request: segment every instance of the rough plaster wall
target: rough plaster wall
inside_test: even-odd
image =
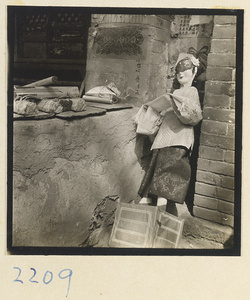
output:
[[[121,197],[121,201],[128,202],[137,197],[137,190],[143,174],[134,151],[135,143],[135,135],[133,121],[133,117],[137,109],[121,111],[110,112],[103,116],[67,121],[58,119],[35,121],[18,121],[14,123],[14,133],[13,216],[13,240],[14,246],[77,246],[82,242],[93,211],[99,201],[107,195],[117,194]]]

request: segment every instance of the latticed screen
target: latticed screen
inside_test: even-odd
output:
[[[194,25],[190,26],[191,16],[192,15],[182,15],[184,16],[179,16],[179,35],[183,35],[185,36],[190,35],[194,36],[198,35],[199,25]]]
[[[112,231],[109,244],[110,247],[137,248],[177,248],[183,229],[184,221],[166,212],[161,212],[157,206],[148,206],[124,203],[118,203],[118,207],[116,211],[115,220]]]

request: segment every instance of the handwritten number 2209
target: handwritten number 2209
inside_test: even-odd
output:
[[[60,279],[64,279],[68,278],[69,279],[68,284],[66,297],[68,297],[70,287],[71,279],[73,273],[71,269],[64,269],[59,272],[58,276]],[[53,273],[49,271],[46,271],[43,277],[43,283],[47,285],[48,284],[52,281],[53,277]],[[20,278],[22,270],[18,267],[13,267],[13,268],[18,270],[19,272],[14,282],[18,282],[23,284],[23,282]],[[38,281],[32,279],[36,276],[36,271],[33,267],[29,269],[33,271],[33,274],[29,280],[32,283],[38,283]]]

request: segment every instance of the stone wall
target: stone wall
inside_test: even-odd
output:
[[[235,117],[235,78],[236,56],[236,18],[233,16],[214,16],[214,23],[213,35],[211,43],[211,51],[208,57],[208,64],[206,78],[204,106],[204,119],[202,123],[200,141],[198,165],[194,213],[195,216],[222,224],[232,226],[234,225],[234,177]]]
[[[108,195],[119,195],[122,202],[130,202],[138,197],[137,192],[142,176],[142,171],[135,153],[135,134],[133,120],[136,109],[129,109],[120,111],[109,112],[102,116],[91,117],[69,121],[57,119],[33,121],[29,120],[14,122],[13,182],[13,246],[55,246],[67,247],[77,246],[83,242],[86,237],[92,214],[98,202]]]
[[[147,15],[92,15],[92,24],[89,30],[86,85],[86,92],[94,86],[103,85],[112,81],[125,96],[130,95],[133,99],[133,104],[140,104],[148,101],[166,92],[167,85],[168,51],[168,41],[170,38],[170,24],[169,17],[165,18]]]

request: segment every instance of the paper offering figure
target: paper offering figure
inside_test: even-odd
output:
[[[166,211],[178,217],[176,203],[183,204],[185,199],[189,184],[191,173],[191,169],[189,160],[194,142],[194,131],[193,126],[197,125],[202,119],[202,113],[197,89],[192,85],[195,76],[200,62],[193,55],[180,53],[175,69],[176,73],[176,78],[179,82],[180,88],[175,90],[171,93],[164,94],[143,106],[148,107],[161,117],[161,123],[157,132],[149,137],[152,143],[151,149],[151,157],[140,186],[138,193],[141,197],[140,204],[155,204],[159,206],[166,205]],[[140,124],[140,118],[136,116],[137,127],[144,124]]]

